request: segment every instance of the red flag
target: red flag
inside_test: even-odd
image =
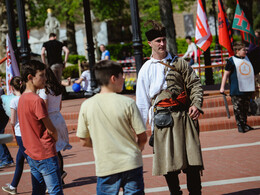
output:
[[[232,44],[231,42],[233,38],[232,39],[231,31],[227,18],[224,8],[222,0],[218,0],[218,7],[219,11],[218,14],[219,32],[219,44],[226,48],[228,50],[229,54],[229,56],[233,56],[234,54],[234,52],[232,48]]]
[[[196,26],[195,41],[196,45],[202,49],[204,51],[206,51],[210,45],[212,41],[212,37],[207,20],[206,13],[205,13],[203,5],[201,0],[198,0],[197,15]]]

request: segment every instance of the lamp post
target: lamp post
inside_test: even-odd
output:
[[[13,0],[5,0],[6,4],[7,13],[8,27],[8,34],[14,51],[17,63],[18,65],[19,63],[19,52],[17,48],[16,32],[15,23],[14,17],[15,19],[14,13]]]
[[[140,26],[139,13],[138,4],[137,0],[130,0],[131,17],[132,25],[132,30],[133,36],[132,40],[133,42],[134,54],[136,66],[136,72],[138,76],[138,74],[140,69],[141,69],[143,62],[142,42],[141,35]]]
[[[91,87],[92,91],[97,87],[93,68],[93,67],[95,63],[94,44],[93,41],[92,27],[91,18],[90,9],[90,5],[89,0],[83,0],[84,11],[85,25],[87,40],[87,47],[89,63],[91,79]]]
[[[18,16],[19,29],[20,33],[21,44],[20,51],[20,57],[22,61],[22,65],[30,60],[30,48],[28,42],[27,28],[26,23],[25,13],[24,4],[24,0],[16,0]]]

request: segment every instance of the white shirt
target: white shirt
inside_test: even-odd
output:
[[[40,89],[39,92],[39,96],[44,100],[48,100],[48,107],[47,109],[49,114],[55,112],[59,112],[60,110],[60,105],[62,96],[61,95],[55,96],[50,94],[46,94],[45,91],[45,89]],[[51,93],[53,92],[49,89]]]
[[[197,61],[197,48],[195,44],[195,43],[192,42],[192,43],[188,45],[188,48],[186,52],[182,58],[186,58],[188,55],[191,59],[191,57],[194,52],[194,60]]]
[[[238,83],[239,91],[244,92],[251,92],[255,91],[255,83],[254,72],[253,67],[250,61],[247,56],[243,59],[238,58],[233,56],[233,58],[232,56],[236,69]]]
[[[17,96],[13,98],[10,102],[10,108],[15,110],[16,112],[16,120],[14,128],[15,130],[15,136],[21,136],[20,126],[19,123],[17,111],[18,105],[19,100],[20,96]]]
[[[136,98],[137,107],[138,107],[142,117],[144,124],[146,124],[148,116],[148,112],[151,105],[151,99],[156,95],[163,89],[167,89],[166,74],[164,73],[165,69],[165,66],[159,63],[159,61],[163,61],[165,64],[167,60],[172,58],[170,54],[168,53],[167,57],[162,60],[159,60],[155,59],[151,57],[151,59],[145,62],[145,63],[142,67],[139,72],[137,81]]]
[[[87,91],[91,91],[91,85],[90,83],[91,79],[90,72],[91,71],[88,70],[84,71],[81,75],[82,80],[83,78],[82,85],[82,90]]]

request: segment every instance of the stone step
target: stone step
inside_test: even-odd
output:
[[[219,117],[227,117],[227,114],[225,106],[219,106],[221,107],[207,108],[203,108],[204,114],[203,114],[198,118],[200,119],[215,118],[215,119]],[[234,116],[233,105],[228,105],[229,110],[230,114],[230,116]]]
[[[200,131],[206,131],[223,130],[227,130],[237,128],[235,118],[234,116],[230,116],[232,117],[229,119],[226,117],[218,117],[217,119],[211,118],[200,119],[199,121],[200,127]],[[76,137],[77,123],[75,120],[74,123],[67,123],[67,125],[69,133],[69,138],[70,142],[79,142],[80,138]],[[253,127],[256,126],[260,126],[260,117],[258,116],[249,116],[248,119],[248,124]],[[151,133],[151,129],[149,125],[147,125],[147,133],[150,137]],[[7,128],[6,131],[6,133],[12,133],[12,130]],[[14,141],[10,144],[15,144],[15,139]]]
[[[236,121],[234,116],[230,116],[232,117],[229,119],[226,117],[219,117],[216,119],[212,118],[202,119],[199,120],[200,127],[200,131],[208,131],[221,130],[225,130],[237,128]],[[252,126],[252,127],[260,125],[260,117],[258,116],[250,116],[246,119],[248,120],[248,125]]]
[[[223,96],[221,95],[219,96],[215,96],[205,97],[203,103],[203,109],[208,108],[213,108],[223,106],[225,106]],[[226,96],[227,101],[228,105],[232,105],[231,98],[230,96]]]
[[[233,109],[230,96],[225,97],[227,98],[228,105],[231,117],[229,120],[227,117],[226,110],[224,106],[224,101],[222,95],[215,96],[205,96],[204,99],[203,106],[204,114],[200,116],[199,122],[200,124],[200,131],[210,131],[217,130],[232,129],[237,128],[234,116]],[[80,140],[76,136],[77,124],[80,105],[85,99],[80,99],[78,100],[70,100],[63,103],[67,105],[62,110],[62,114],[66,122],[69,133],[69,138],[71,142],[77,142]],[[248,119],[248,124],[251,126],[255,126],[260,125],[260,116],[249,116]],[[12,133],[11,125],[8,122],[5,132],[8,133]],[[150,136],[151,132],[150,128],[151,129],[149,125],[147,125],[147,132]],[[131,98],[135,99],[135,95],[130,95]]]

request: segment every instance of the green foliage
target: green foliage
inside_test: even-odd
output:
[[[107,46],[106,47],[107,50],[110,51],[111,59],[114,60],[119,60],[124,58],[124,56],[125,56],[130,52],[132,55],[133,53],[132,43],[127,43],[125,44],[111,44]]]
[[[63,78],[67,78],[69,77],[73,78],[77,78],[79,77],[79,73],[78,66],[76,63],[75,65],[69,66],[64,69],[62,74]]]
[[[85,56],[79,55],[69,55],[68,60],[69,63],[74,64],[78,64],[78,60],[82,61],[86,61],[86,60]],[[64,59],[64,56],[63,57]]]
[[[0,77],[5,78],[6,78],[6,73],[4,73],[0,71]]]
[[[82,10],[83,4],[81,0],[55,0],[57,1],[49,0],[27,0],[26,3],[28,6],[30,14],[29,15],[29,19],[27,23],[29,29],[35,27],[40,27],[44,26],[45,20],[47,17],[47,8],[51,8],[53,12],[53,15],[58,18],[59,21],[62,22],[66,20],[72,21],[73,22],[82,21],[83,9]]]
[[[129,17],[129,4],[124,0],[108,1],[110,0],[91,0],[91,9],[93,10],[95,17],[102,21],[108,19],[116,19],[119,17]]]

